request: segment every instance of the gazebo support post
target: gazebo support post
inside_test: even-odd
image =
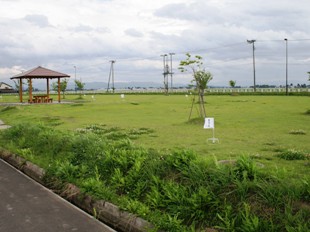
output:
[[[30,103],[33,103],[32,94],[32,80],[33,79],[29,78],[29,99]]]
[[[60,91],[60,78],[58,78],[58,102],[60,103],[61,102]]]
[[[19,94],[21,104],[23,101],[23,89],[22,82],[22,78],[19,78]]]
[[[49,90],[50,92],[49,87],[49,78],[47,78],[47,87],[46,85],[47,91],[47,100],[48,102],[50,97],[49,94]]]

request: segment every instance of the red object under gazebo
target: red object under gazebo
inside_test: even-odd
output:
[[[49,92],[49,80],[52,79],[58,79],[58,101],[59,103],[61,98],[60,95],[60,79],[63,78],[69,78],[70,76],[66,74],[58,72],[38,66],[39,67],[34,68],[30,70],[14,76],[9,79],[18,79],[19,81],[19,90],[20,102],[23,102],[23,98],[22,81],[23,79],[27,79],[29,82],[29,87],[28,85],[29,93],[29,102],[32,103],[34,102],[32,92],[32,80],[35,79],[46,79],[47,83],[47,96],[46,94],[47,103],[50,99]]]

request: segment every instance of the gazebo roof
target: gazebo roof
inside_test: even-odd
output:
[[[38,79],[43,78],[61,78],[70,77],[69,75],[51,70],[49,69],[39,66],[37,67],[27,71],[20,74],[18,74],[10,78],[11,79],[30,78],[34,78]]]

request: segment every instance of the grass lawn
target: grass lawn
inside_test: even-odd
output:
[[[71,104],[35,104],[9,107],[0,106],[0,119],[10,125],[22,122],[43,122],[64,130],[73,130],[93,124],[104,124],[110,127],[119,127],[123,129],[146,128],[154,130],[151,134],[142,136],[134,142],[146,147],[161,149],[169,149],[177,147],[192,149],[205,158],[229,159],[245,154],[256,156],[262,162],[274,167],[278,166],[278,161],[274,162],[274,156],[277,152],[290,149],[310,152],[310,115],[306,113],[310,108],[310,97],[297,96],[206,96],[206,109],[208,117],[215,117],[215,137],[220,139],[220,144],[207,143],[207,139],[212,137],[212,130],[203,129],[203,121],[197,120],[197,106],[193,106],[192,120],[188,121],[191,108],[192,96],[174,95],[169,96],[157,95],[126,95],[124,99],[117,95],[95,95],[94,99],[89,95],[84,96],[82,100],[77,100],[77,96],[68,95],[65,100],[75,102]],[[306,167],[291,166],[291,162],[282,162],[283,166],[294,175],[295,171],[302,174]],[[16,97],[10,96],[3,96],[2,102],[17,101]],[[302,134],[293,134],[301,130]]]

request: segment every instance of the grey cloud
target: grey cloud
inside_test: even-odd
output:
[[[87,25],[80,25],[76,27],[73,29],[77,32],[89,32],[93,30],[93,28]]]
[[[221,12],[218,8],[211,5],[206,2],[198,2],[200,1],[190,4],[185,4],[181,3],[177,4],[169,4],[162,7],[155,11],[154,15],[159,17],[172,18],[176,19],[192,21],[206,22],[218,22],[221,18]]]
[[[297,4],[293,1],[288,3],[282,4],[276,1],[258,1],[249,3],[247,0],[242,0],[237,3],[226,1],[224,5],[216,4],[210,2],[196,1],[189,4],[168,4],[156,10],[154,15],[158,17],[177,19],[195,23],[199,25],[204,24],[206,27],[212,25],[219,25],[234,26],[254,30],[261,31],[270,29],[276,31],[304,30],[305,28],[310,26],[310,22],[307,20],[302,20],[308,17],[308,11],[307,13],[301,4]]]
[[[92,32],[105,33],[109,33],[111,32],[109,28],[105,27],[92,27],[88,25],[80,24],[79,26],[73,27],[69,29],[75,32]]]
[[[27,15],[23,18],[27,21],[39,27],[46,27],[50,26],[49,22],[47,17],[43,15],[33,14],[31,15]]]
[[[19,30],[25,26],[20,20],[0,20],[0,35],[1,33],[0,42],[0,67],[11,66],[21,63],[23,59],[29,60],[29,55],[31,55],[31,51],[33,48],[31,43],[25,39],[27,35],[23,30]],[[12,32],[12,30],[18,30],[17,33]]]
[[[135,29],[131,28],[126,30],[125,29],[125,34],[133,37],[143,37],[143,33],[142,33],[139,31]]]
[[[96,31],[100,33],[110,33],[111,31],[109,28],[105,27],[100,27],[96,28]]]

